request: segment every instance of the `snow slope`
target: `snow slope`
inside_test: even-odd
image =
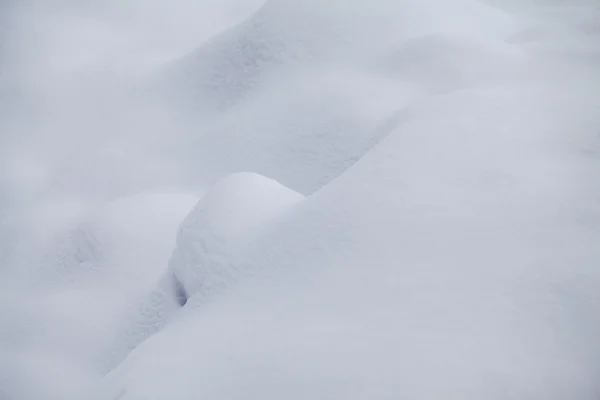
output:
[[[599,225],[600,207],[589,202],[591,193],[599,194],[598,185],[581,179],[598,168],[600,160],[582,158],[578,148],[564,145],[575,132],[548,111],[569,107],[569,101],[535,88],[502,87],[451,93],[419,108],[410,122],[398,129],[347,172],[294,210],[285,224],[260,241],[241,268],[261,267],[263,274],[247,280],[211,304],[194,304],[171,326],[142,345],[107,381],[121,399],[198,398],[238,399],[251,397],[304,399],[309,398],[345,399],[350,398],[472,399],[491,398],[536,399],[562,398],[593,399],[598,393],[598,298]],[[485,131],[477,121],[485,121]]]
[[[600,357],[597,322],[600,244],[600,158],[600,96],[598,7],[593,1],[513,0],[303,0],[154,1],[49,2],[28,0],[10,16],[13,51],[3,84],[0,162],[0,399],[58,399],[269,399],[597,399]]]
[[[2,321],[0,329],[0,351],[3,355],[0,365],[8,374],[0,392],[6,398],[63,398],[78,385],[109,370],[114,356],[114,342],[128,326],[123,319],[130,314],[153,286],[162,273],[174,246],[176,229],[183,216],[191,209],[197,198],[189,195],[147,193],[116,200],[96,209],[72,217],[73,211],[59,214],[57,208],[46,210],[54,213],[54,219],[63,222],[70,221],[72,228],[59,224],[53,226],[42,219],[37,218],[37,226],[27,227],[21,222],[24,231],[13,241],[24,249],[15,251],[7,271],[3,271],[3,296],[0,306]],[[53,377],[54,370],[66,370],[65,374]]]
[[[243,278],[258,273],[254,268],[241,268],[247,251],[268,226],[274,223],[304,197],[270,179],[255,174],[239,173],[224,178],[204,196],[180,225],[177,235],[177,245],[169,261],[169,267],[150,294],[144,297],[136,309],[126,315],[124,332],[115,338],[112,365],[121,360],[133,349],[149,337],[164,328],[184,305],[195,303],[204,304]]]
[[[241,24],[214,38],[175,66],[169,77],[203,100],[197,100],[201,109],[211,103],[220,109],[233,104],[265,84],[271,76],[297,65],[315,67],[328,63],[348,65],[348,61],[360,62],[387,50],[390,45],[400,43],[415,37],[436,34],[462,34],[468,36],[475,34],[481,37],[505,37],[518,31],[519,25],[514,19],[500,11],[493,10],[477,1],[461,0],[446,6],[434,0],[421,2],[378,0],[372,3],[366,3],[360,0],[319,2],[313,1],[297,2],[282,0],[268,0],[258,12]],[[446,18],[449,13],[457,18]],[[457,7],[461,11],[452,13]]]
[[[228,282],[244,272],[236,270],[236,266],[242,262],[244,249],[260,236],[262,226],[273,224],[288,208],[302,200],[302,196],[270,179],[254,174],[243,173],[229,176],[220,181],[210,192],[205,195],[197,206],[185,219],[179,229],[178,238],[178,245],[170,261],[172,272],[187,296],[210,296],[212,291],[227,286]]]
[[[499,10],[495,10],[476,1],[461,1],[451,6],[428,2],[395,1],[381,0],[367,3],[362,1],[296,2],[271,0],[244,22],[211,39],[165,71],[163,85],[176,93],[177,103],[199,116],[197,134],[191,137],[190,153],[195,170],[194,180],[214,182],[221,176],[243,170],[261,173],[305,194],[310,194],[340,174],[377,142],[395,122],[398,111],[440,86],[439,68],[472,76],[472,71],[484,71],[491,65],[469,67],[465,64],[487,62],[489,51],[494,58],[497,51],[511,53],[502,49],[483,50],[477,45],[464,49],[464,55],[474,54],[475,60],[458,58],[441,60],[444,53],[456,52],[453,42],[444,43],[446,36],[488,41],[508,37],[520,31],[522,22]],[[395,52],[412,58],[410,46],[415,40],[425,54],[425,60],[416,62],[416,68],[423,68],[425,64],[444,65],[428,73],[424,71],[417,76],[410,71],[389,70],[390,59]],[[474,79],[466,79],[454,84],[451,76],[448,83],[456,88],[478,83]],[[461,10],[452,14],[456,18],[445,18],[457,6]],[[234,157],[223,160],[220,154],[230,154]],[[424,36],[433,42],[419,44]],[[381,64],[381,70],[374,70],[375,64]],[[506,63],[520,62],[509,58]],[[510,56],[519,59],[517,51]]]
[[[595,94],[598,82],[589,80],[587,63],[566,66],[537,59],[545,69],[528,84],[517,78],[531,77],[526,65],[515,75],[501,75],[503,84],[484,76],[486,87],[445,94],[412,107],[404,122],[357,164],[298,207],[284,225],[258,243],[242,265],[264,271],[232,289],[216,303],[186,306],[180,320],[143,344],[109,378],[107,386],[122,399],[181,398],[396,398],[427,399],[440,397],[461,399],[504,398],[540,399],[563,398],[593,399],[597,396],[598,346],[598,273],[595,269],[600,253],[596,244],[600,238],[596,200],[600,189],[593,176],[598,169],[596,130],[600,123],[594,111],[600,105]],[[147,376],[161,377],[156,385],[147,384]],[[563,68],[580,77],[562,77]],[[432,57],[445,55],[437,48]]]

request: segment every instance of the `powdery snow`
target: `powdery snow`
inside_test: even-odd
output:
[[[309,399],[598,399],[599,333],[600,185],[597,175],[600,165],[600,97],[598,7],[593,0],[554,1],[550,0],[313,0],[143,1],[61,2],[61,6],[34,0],[3,13],[0,43],[0,283],[0,397],[10,399]]]
[[[600,327],[594,316],[600,312],[597,293],[598,227],[583,227],[582,222],[599,218],[600,210],[586,202],[591,191],[578,180],[587,168],[598,168],[598,160],[588,166],[561,139],[574,133],[547,109],[567,105],[564,99],[548,97],[540,102],[540,88],[505,87],[451,94],[419,108],[412,119],[376,147],[351,169],[296,209],[280,227],[258,242],[241,267],[261,265],[263,275],[251,277],[211,304],[195,304],[160,335],[147,341],[109,378],[108,384],[124,389],[122,399],[197,398],[237,399],[261,396],[268,398],[447,398],[454,399],[511,398],[534,399],[563,398],[594,399],[599,389],[596,378],[600,349],[596,340]],[[483,135],[473,115],[490,124]],[[161,377],[156,385],[147,384],[147,376]]]
[[[252,276],[258,272],[255,266],[243,268],[246,250],[264,233],[265,229],[286,215],[287,211],[303,199],[301,195],[267,178],[251,173],[237,173],[222,179],[208,192],[184,220],[178,230],[176,247],[169,261],[169,267],[151,293],[140,301],[138,307],[126,316],[124,334],[116,337],[113,362],[119,361],[141,342],[165,327],[184,305],[208,303],[220,293],[235,285],[242,278]]]
[[[238,265],[242,262],[245,247],[250,246],[261,233],[261,228],[275,222],[282,213],[301,200],[303,196],[267,178],[254,174],[245,173],[232,175],[221,180],[203,198],[191,213],[185,219],[179,229],[177,245],[170,262],[170,269],[188,296],[198,295],[202,297],[210,295],[212,291],[222,289],[239,274],[252,273],[249,271],[237,271]]]
[[[64,398],[79,380],[66,374],[60,381],[45,375],[46,369],[72,370],[89,380],[107,371],[114,356],[114,342],[128,325],[123,320],[152,288],[164,270],[174,246],[177,226],[198,199],[194,196],[168,193],[158,194],[147,193],[134,195],[108,203],[73,220],[70,227],[53,227],[46,221],[38,219],[39,227],[48,229],[43,235],[31,237],[26,230],[21,237],[17,237],[17,243],[30,248],[14,255],[3,283],[10,282],[10,286],[5,288],[1,306],[3,323],[0,329],[0,336],[13,339],[0,342],[1,353],[10,355],[4,367],[11,371],[10,385],[3,386],[4,394],[10,398]]]

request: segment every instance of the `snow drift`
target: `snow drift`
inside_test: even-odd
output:
[[[281,218],[304,197],[268,178],[252,173],[237,173],[222,179],[208,192],[184,220],[178,230],[176,247],[169,261],[168,269],[151,293],[140,302],[138,308],[129,314],[124,322],[124,333],[116,337],[111,365],[121,360],[140,343],[166,326],[177,313],[182,306],[192,304],[205,304],[244,278],[261,272],[259,266],[247,266],[244,261],[245,254],[255,241],[265,234],[265,230]]]
[[[598,227],[583,227],[580,221],[598,218],[600,209],[587,203],[590,188],[581,185],[580,174],[599,165],[578,158],[576,150],[563,145],[571,133],[568,126],[555,123],[545,109],[567,105],[559,98],[540,102],[538,89],[503,88],[451,94],[420,108],[413,119],[380,144],[350,170],[316,194],[287,218],[287,222],[259,242],[242,265],[261,265],[264,275],[246,280],[217,303],[190,307],[175,324],[143,344],[108,380],[125,399],[157,399],[165,396],[234,399],[261,396],[268,398],[398,398],[427,399],[437,397],[471,399],[510,397],[526,399],[565,398],[594,399],[598,392],[596,374],[600,352],[596,339],[600,327],[594,317],[598,312]],[[473,120],[473,114],[490,124],[484,132]],[[148,384],[147,376],[157,377],[157,385]]]
[[[0,365],[9,372],[1,393],[8,398],[63,398],[79,385],[78,381],[86,382],[101,373],[108,371],[114,356],[114,342],[127,326],[123,320],[154,285],[163,271],[175,243],[176,228],[183,217],[198,199],[189,195],[144,193],[116,200],[96,209],[74,215],[75,210],[70,211],[50,209],[61,224],[51,226],[48,221],[37,219],[37,230],[25,230],[15,240],[24,249],[16,251],[3,274],[3,281],[12,283],[9,287],[3,287],[3,297],[1,302],[2,322],[0,337],[8,339],[0,343],[0,352],[4,355]],[[52,377],[47,370],[65,371],[65,376]]]
[[[459,81],[447,83],[455,88],[479,84],[473,72],[492,69],[484,50],[478,45],[461,49],[468,58],[448,57],[457,48],[451,43],[438,51],[436,42],[445,44],[445,36],[464,38],[476,37],[483,42],[505,38],[520,31],[522,24],[502,11],[493,9],[474,1],[463,1],[451,6],[428,2],[392,1],[382,0],[368,4],[363,1],[314,3],[271,0],[244,22],[213,38],[163,72],[163,85],[176,93],[177,103],[199,116],[197,134],[191,137],[190,152],[187,156],[197,172],[193,180],[215,182],[219,177],[242,170],[253,171],[273,178],[285,185],[308,195],[339,175],[384,136],[395,122],[398,111],[441,85],[446,71],[458,70]],[[414,41],[426,56],[425,60],[415,59],[414,68],[424,72],[428,66],[434,70],[415,76],[413,70],[389,69],[388,64],[393,52],[408,53],[407,57],[414,58],[405,47]],[[446,18],[447,7],[460,7],[457,18]],[[419,42],[421,37],[432,37],[433,43]],[[220,154],[231,154],[224,160]],[[508,58],[506,64],[517,63]]]
[[[600,358],[597,292],[600,231],[599,141],[598,8],[591,2],[465,0],[339,1],[237,0],[210,2],[64,2],[65,10],[35,0],[15,9],[12,45],[18,50],[2,75],[10,87],[0,154],[0,274],[4,284],[0,301],[0,396],[12,399],[122,399],[398,399],[597,399]]]

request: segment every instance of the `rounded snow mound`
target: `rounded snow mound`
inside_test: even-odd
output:
[[[142,299],[139,307],[124,319],[125,329],[117,336],[111,351],[109,366],[114,367],[141,343],[166,327],[191,296],[200,302],[217,291],[226,287],[244,274],[253,273],[246,265],[243,271],[238,266],[242,263],[244,253],[258,236],[263,228],[274,222],[288,209],[302,200],[303,196],[271,179],[254,173],[236,173],[223,178],[205,195],[181,224],[177,238],[177,246],[169,262],[169,270],[149,294]]]
[[[202,133],[181,137],[186,149],[180,159],[186,160],[194,182],[212,182],[219,177],[238,171],[253,171],[272,178],[303,194],[313,193],[342,173],[388,133],[398,111],[433,91],[449,90],[512,76],[521,67],[519,56],[503,47],[485,51],[488,42],[495,44],[519,31],[521,23],[515,17],[476,1],[458,0],[447,6],[432,0],[416,1],[377,0],[367,3],[357,0],[319,2],[312,0],[297,2],[286,0],[269,0],[254,15],[235,27],[214,37],[165,71],[167,91],[174,89],[177,98],[193,110],[192,123]],[[474,36],[483,44],[470,45]]]
[[[187,297],[196,294],[204,296],[225,286],[240,275],[238,265],[245,250],[260,233],[261,229],[273,222],[292,206],[302,200],[303,196],[271,179],[252,173],[235,173],[221,180],[209,191],[182,223],[177,238],[177,247],[170,261],[169,265],[176,279],[180,284]]]
[[[204,120],[203,135],[190,141],[189,161],[193,167],[195,182],[214,182],[220,177],[242,170],[249,170],[272,178],[284,185],[304,194],[312,193],[343,172],[388,133],[391,120],[398,111],[424,95],[422,89],[414,85],[349,69],[332,68],[328,70],[324,69],[289,79],[276,80],[249,101],[208,122]]]
[[[368,2],[359,0],[322,2],[314,0],[300,2],[287,0],[270,0],[249,19],[205,43],[170,69],[167,79],[180,92],[189,94],[199,108],[226,109],[285,70],[306,66],[345,63],[349,60],[367,60],[374,55],[388,53],[395,43],[424,35],[441,34],[459,34],[465,36],[504,38],[517,32],[520,23],[512,16],[474,0],[462,0],[446,5],[434,0],[414,1],[377,0]]]

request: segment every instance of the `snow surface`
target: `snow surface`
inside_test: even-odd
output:
[[[236,271],[237,266],[243,261],[244,248],[251,245],[261,234],[261,227],[274,223],[283,212],[304,197],[274,181],[259,175],[246,173],[228,176],[214,186],[185,219],[179,229],[177,246],[170,262],[172,272],[187,296],[209,296],[213,290],[220,289],[236,276],[247,271]]]
[[[263,176],[249,173],[239,173],[223,178],[207,193],[184,220],[178,230],[176,247],[169,261],[169,267],[150,294],[142,300],[132,313],[128,314],[124,332],[116,337],[111,365],[125,357],[130,351],[146,339],[166,326],[174,317],[182,306],[194,303],[207,303],[241,279],[258,273],[255,268],[241,268],[247,250],[263,233],[266,228],[282,218],[287,210],[303,199],[301,195]]]
[[[600,8],[595,0],[303,0],[47,1],[0,2],[0,400],[273,399],[597,399],[600,394],[600,181]]]

